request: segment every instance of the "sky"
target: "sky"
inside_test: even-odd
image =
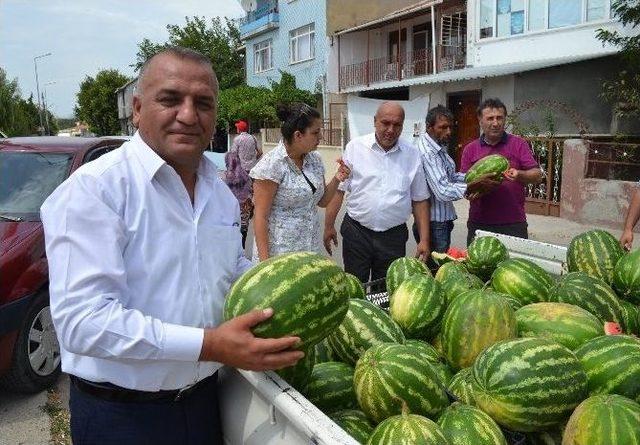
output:
[[[128,65],[135,63],[138,45],[145,37],[156,43],[163,43],[168,39],[167,24],[184,25],[186,16],[223,17],[236,18],[244,16],[238,0],[0,0],[0,65],[7,73],[8,80],[17,79],[22,95],[26,100],[33,91],[34,101],[37,97],[34,58],[49,52],[53,55],[37,59],[37,68],[41,95],[46,93],[47,108],[60,118],[72,117],[80,83],[88,76],[94,77],[101,69],[115,69],[130,77],[134,77],[134,69]]]

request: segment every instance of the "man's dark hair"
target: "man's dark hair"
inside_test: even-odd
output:
[[[425,122],[427,127],[432,127],[436,124],[438,117],[443,117],[447,119],[453,124],[454,117],[451,111],[439,103],[438,105],[434,107],[429,110],[426,116]]]
[[[318,111],[305,103],[292,103],[288,104],[278,104],[276,108],[276,113],[281,122],[281,133],[285,141],[289,143],[292,142],[295,131],[305,132],[307,128],[311,126],[315,120],[320,118],[320,115]]]
[[[496,98],[488,98],[483,101],[477,108],[477,117],[481,117],[484,109],[500,109],[500,108],[504,110],[505,116],[507,115],[507,109],[504,103],[500,99]]]
[[[140,93],[140,88],[143,82],[142,82],[148,70],[148,68],[152,60],[161,55],[169,55],[174,56],[180,59],[186,59],[208,67],[212,70],[214,82],[216,89],[218,84],[216,76],[209,58],[201,53],[193,49],[179,46],[167,46],[167,47],[156,53],[146,60],[140,69],[136,90]]]

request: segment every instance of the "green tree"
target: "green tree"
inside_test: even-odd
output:
[[[604,43],[608,43],[620,48],[620,56],[625,66],[616,79],[603,81],[602,97],[614,105],[615,112],[621,116],[640,116],[640,33],[633,36],[623,36],[618,32],[599,29],[596,33],[598,39]],[[614,0],[611,5],[612,15],[618,18],[623,25],[628,26],[634,29],[640,24],[640,3],[636,0]]]
[[[279,82],[272,81],[270,82],[275,104],[282,103],[303,102],[313,107],[317,106],[318,98],[315,94],[297,88],[295,77],[291,74],[280,70],[281,78]]]
[[[170,38],[164,43],[155,43],[146,38],[138,44],[137,61],[133,66],[138,71],[147,59],[168,46],[182,46],[196,50],[210,58],[222,90],[235,87],[244,83],[244,59],[237,49],[241,46],[240,33],[238,28],[233,21],[224,17],[224,22],[218,17],[211,18],[208,22],[204,17],[185,17],[186,22],[184,26],[174,25],[167,25],[167,30]]]
[[[89,126],[91,131],[98,135],[111,135],[120,133],[120,128],[118,117],[117,101],[115,91],[131,79],[114,69],[101,70],[94,78],[87,76],[81,84],[79,93],[77,95],[77,104],[75,108],[75,115],[82,121],[86,122]]]
[[[0,129],[9,136],[21,136],[37,134],[39,123],[38,110],[33,101],[33,95],[27,100],[22,99],[17,80],[9,80],[4,70],[0,67]]]

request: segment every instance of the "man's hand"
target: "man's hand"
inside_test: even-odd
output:
[[[430,254],[430,247],[427,241],[425,240],[421,240],[417,245],[415,257],[419,259],[424,262],[426,262]]]
[[[214,329],[206,329],[200,357],[200,361],[216,361],[237,368],[255,371],[275,370],[294,365],[303,357],[305,353],[293,349],[301,340],[297,337],[284,337],[276,339],[266,339],[255,337],[251,331],[252,327],[271,317],[273,313],[273,309],[255,310],[227,321]]]
[[[323,240],[324,246],[328,254],[332,256],[332,249],[333,251],[332,244],[337,247],[338,243],[337,234],[335,227],[331,226],[329,227],[325,227],[324,231]]]
[[[467,198],[471,200],[477,198],[482,195],[490,192],[496,189],[501,183],[501,181],[497,180],[494,174],[488,173],[479,177],[474,181],[468,184],[467,189]]]
[[[520,176],[520,171],[514,168],[510,168],[502,175],[507,179],[513,181],[517,181]]]
[[[627,250],[625,251],[630,251],[632,247],[634,236],[633,231],[631,230],[625,229],[619,241],[623,249]]]

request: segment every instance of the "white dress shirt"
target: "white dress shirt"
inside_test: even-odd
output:
[[[426,133],[420,136],[417,146],[421,154],[423,166],[427,182],[432,195],[430,201],[430,220],[438,222],[453,221],[458,217],[452,202],[463,198],[467,188],[464,178],[465,174],[456,172],[455,162],[447,152],[446,148],[440,145]]]
[[[340,184],[339,189],[347,193],[346,210],[350,217],[369,229],[380,232],[405,223],[412,212],[412,201],[423,201],[430,197],[419,153],[410,143],[400,138],[395,146],[387,151],[380,147],[373,133],[352,139],[347,145],[343,157],[344,162],[351,170],[350,178]]]
[[[63,371],[94,382],[109,382],[127,388],[152,391],[184,388],[210,375],[222,365],[212,362],[198,362],[205,329],[221,324],[224,298],[234,280],[252,264],[242,255],[239,205],[233,194],[218,177],[215,165],[203,156],[199,167],[193,206],[186,189],[176,171],[167,164],[137,134],[121,147],[78,169],[46,200],[41,209],[49,265],[51,310],[60,345]]]

